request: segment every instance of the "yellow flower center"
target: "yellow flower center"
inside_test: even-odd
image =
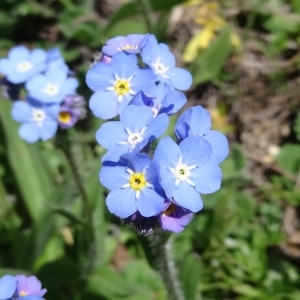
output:
[[[133,45],[127,44],[121,48],[123,49],[121,50],[133,50],[138,48],[138,46],[137,45]]]
[[[71,114],[69,112],[63,111],[59,113],[59,117],[58,118],[59,122],[63,123],[67,123],[70,122],[71,118]]]
[[[147,184],[145,176],[143,173],[132,173],[129,179],[129,184],[131,188],[137,191],[139,191],[144,188]]]
[[[114,86],[114,89],[116,93],[120,96],[122,96],[128,93],[129,93],[130,89],[130,86],[129,81],[121,79],[120,79],[118,80],[117,80]]]
[[[19,296],[26,296],[28,294],[24,291],[21,291],[19,294]]]

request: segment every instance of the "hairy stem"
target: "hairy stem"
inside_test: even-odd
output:
[[[174,259],[173,252],[173,243],[174,239],[173,235],[164,232],[160,233],[158,232],[144,237],[140,237],[142,245],[146,254],[148,260],[151,266],[161,275],[168,293],[170,300],[185,300],[185,297],[181,287]]]

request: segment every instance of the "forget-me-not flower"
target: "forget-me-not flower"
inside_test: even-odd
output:
[[[40,281],[41,280],[38,280],[36,276],[28,276],[28,277],[24,275],[19,275],[15,276],[17,283],[17,294],[20,298],[21,299],[26,299],[24,296],[28,297],[33,296],[37,297],[37,299],[41,299],[47,291],[47,289],[42,289],[42,285]]]
[[[39,74],[30,79],[26,84],[26,87],[31,97],[35,98],[44,103],[61,103],[67,95],[74,94],[76,93],[76,89],[78,86],[78,80],[75,78],[68,78],[68,71],[63,69],[59,67],[54,67],[47,70],[46,74]]]
[[[165,206],[162,212],[158,215],[158,219],[162,228],[165,230],[177,233],[181,232],[185,227],[189,224],[193,217],[193,213],[192,212],[181,207],[169,201],[166,201]]]
[[[27,97],[28,101],[14,101],[11,113],[14,120],[22,123],[19,129],[19,133],[20,137],[30,143],[34,143],[40,139],[44,141],[49,139],[53,137],[56,133],[58,125],[57,120],[60,106],[55,104],[51,105],[43,105],[34,99]]]
[[[155,77],[151,69],[139,69],[137,57],[132,55],[129,55],[123,52],[118,52],[113,57],[109,65],[102,62],[95,63],[87,73],[86,80],[87,85],[95,92],[90,99],[89,105],[95,116],[104,119],[109,119],[116,116],[125,108],[135,95],[149,85],[149,83],[154,82]]]
[[[122,154],[131,151],[138,152],[144,148],[149,143],[163,134],[167,127],[169,122],[168,116],[165,113],[153,118],[152,109],[144,105],[140,106],[130,105],[123,110],[120,114],[120,121],[113,121],[104,123],[96,133],[96,138],[99,144],[109,151],[103,156],[102,161],[106,160],[117,161]]]
[[[31,51],[24,46],[16,46],[11,49],[8,53],[8,57],[0,60],[0,73],[6,76],[7,80],[15,84],[23,83],[25,82],[35,75],[45,70],[46,66],[46,62],[47,56],[46,51],[39,49],[35,49]]]
[[[202,200],[199,193],[205,194],[214,192],[220,188],[222,174],[220,168],[214,163],[209,160],[212,153],[211,145],[201,137],[193,136],[185,138],[178,146],[170,137],[166,137],[159,142],[154,154],[154,157],[158,162],[160,166],[160,182],[168,199],[172,199],[180,206],[194,212],[201,210],[203,206]]]
[[[110,57],[120,51],[124,51],[128,53],[134,54],[138,54],[144,46],[146,43],[148,39],[148,34],[145,35],[141,34],[129,34],[131,35],[123,36],[118,36],[111,39],[107,41],[105,45],[103,46],[102,51],[103,54]]]
[[[200,136],[211,144],[212,148],[212,154],[211,161],[212,161],[218,164],[222,162],[227,156],[229,150],[227,137],[221,133],[211,129],[211,116],[209,112],[200,106],[196,106],[187,109],[178,119],[175,126],[175,130],[176,134],[179,139],[184,139],[189,136]]]
[[[156,80],[166,82],[170,84],[173,87],[178,90],[185,90],[189,89],[192,83],[192,77],[190,73],[184,69],[175,67],[175,57],[170,51],[167,45],[162,43],[158,44],[158,43],[154,35],[150,35],[148,40],[146,44],[143,48],[141,53],[143,62],[149,66],[153,71],[157,75]]]
[[[135,96],[130,103],[136,105],[144,105],[149,106],[152,110],[154,116],[163,113],[170,115],[174,114],[180,110],[184,105],[187,101],[186,96],[181,92],[176,90],[169,85],[164,82],[160,82],[149,87],[146,91],[142,91]]]
[[[126,218],[132,215],[138,211],[143,217],[150,217],[160,213],[164,204],[164,198],[158,182],[158,175],[159,167],[155,161],[150,161],[150,158],[145,154],[130,152],[130,153],[123,154],[118,162],[105,161],[100,172],[100,182],[111,191],[110,192],[106,199],[107,206],[110,212],[122,218]]]

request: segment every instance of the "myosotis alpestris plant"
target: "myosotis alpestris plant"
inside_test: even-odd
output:
[[[182,91],[191,87],[192,78],[189,72],[175,66],[175,58],[166,44],[158,43],[153,34],[146,35],[132,35],[112,39],[103,47],[101,59],[92,65],[86,76],[87,85],[94,91],[89,103],[91,109],[95,116],[107,120],[119,115],[120,119],[104,123],[96,133],[97,142],[108,151],[102,158],[103,166],[100,172],[100,182],[111,191],[106,198],[107,207],[112,213],[130,223],[137,223],[146,218],[152,218],[154,222],[144,222],[148,224],[160,224],[164,230],[179,232],[189,223],[194,213],[202,209],[203,205],[201,195],[214,192],[220,188],[222,174],[219,165],[228,154],[228,142],[224,135],[211,129],[211,120],[209,112],[200,106],[189,108],[179,118],[175,127],[175,132],[178,139],[174,141],[171,137],[164,137],[157,144],[156,140],[164,133],[168,125],[168,116],[177,112],[188,101]]]
[[[102,158],[102,166],[99,177],[100,181],[109,191],[106,200],[107,209],[126,223],[133,225],[140,235],[146,235],[150,238],[149,242],[142,241],[150,263],[160,272],[163,277],[171,299],[184,299],[177,276],[174,262],[172,258],[172,240],[156,228],[161,227],[164,231],[180,233],[192,219],[194,214],[203,208],[202,194],[212,193],[220,189],[222,174],[219,165],[228,154],[228,141],[224,135],[211,129],[211,118],[209,112],[200,106],[188,108],[179,118],[174,129],[177,139],[175,140],[168,136],[161,138],[169,124],[168,116],[177,113],[187,102],[186,96],[181,92],[190,88],[193,79],[189,72],[181,68],[176,67],[175,58],[166,44],[158,43],[153,34],[114,37],[104,45],[100,59],[93,63],[86,77],[86,83],[94,92],[90,99],[89,106],[95,116],[106,120],[119,117],[102,125],[96,133],[96,141],[108,151]]]

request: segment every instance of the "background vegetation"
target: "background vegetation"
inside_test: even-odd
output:
[[[186,300],[213,299],[287,299],[300,300],[300,240],[299,221],[300,185],[300,2],[296,0],[226,0],[222,1],[146,0],[56,0],[26,1],[0,0],[0,56],[5,57],[8,50],[17,44],[48,49],[55,46],[60,48],[70,68],[76,72],[81,81],[80,91],[88,100],[91,93],[86,87],[84,79],[90,63],[107,39],[120,35],[151,32],[156,35],[159,41],[167,43],[175,53],[178,63],[192,72],[195,81],[188,93],[189,105],[201,104],[211,111],[214,127],[228,135],[231,147],[230,156],[222,165],[224,179],[220,192],[205,197],[204,210],[199,213],[182,233],[174,236],[175,259]],[[18,125],[10,117],[10,101],[0,99],[0,274],[34,273],[47,289],[46,300],[72,299],[109,300],[168,299],[163,280],[149,265],[143,245],[143,237],[108,213],[103,198],[104,191],[97,180],[102,150],[95,142],[94,133],[99,127],[99,121],[90,114],[71,131],[61,139],[30,145],[22,141],[17,134]],[[93,213],[87,219],[86,202]]]

